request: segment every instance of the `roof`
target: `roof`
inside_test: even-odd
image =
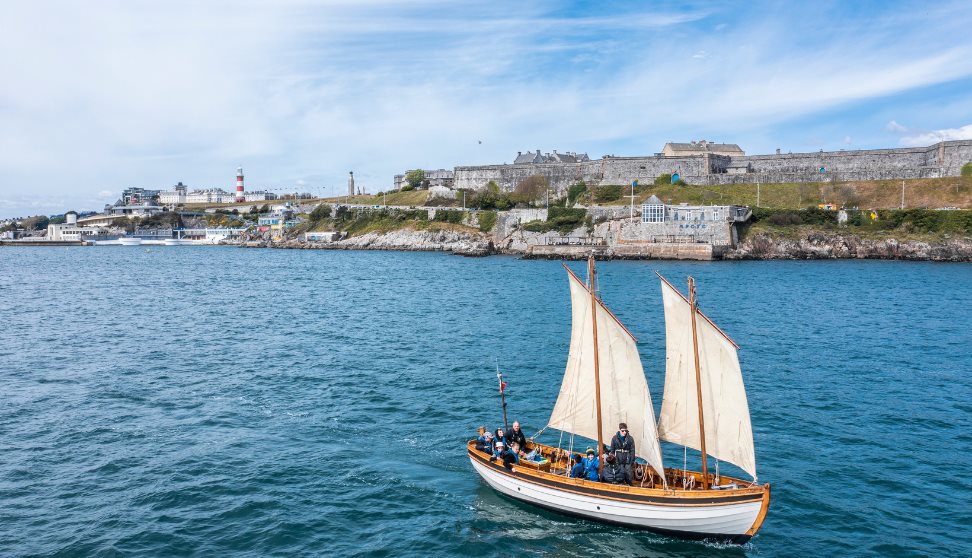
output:
[[[644,202],[645,204],[652,205],[664,205],[664,204],[655,194],[651,195],[649,199]]]
[[[737,144],[721,143],[713,143],[702,140],[698,142],[682,143],[669,142],[664,146],[672,151],[680,151],[697,153],[719,151],[729,151],[744,154],[744,152]]]
[[[554,163],[565,163],[586,162],[591,160],[586,153],[576,153],[572,152],[562,153],[555,151],[552,153],[541,154],[539,150],[536,151],[520,152],[514,160],[514,164],[531,164]]]

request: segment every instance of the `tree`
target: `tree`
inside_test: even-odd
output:
[[[961,176],[966,177],[972,177],[972,162],[971,162],[964,164],[961,168]]]
[[[22,224],[23,228],[27,230],[46,230],[49,224],[49,219],[47,216],[39,215],[26,219]]]
[[[567,203],[570,207],[575,203],[580,196],[587,191],[587,184],[583,181],[581,181],[569,187],[567,191]]]
[[[330,218],[331,214],[331,206],[326,204],[320,204],[311,212],[309,216],[311,221],[315,222],[320,221],[324,219]]]
[[[516,202],[532,203],[537,200],[543,197],[549,185],[545,177],[538,175],[534,175],[528,177],[521,181],[515,186],[512,198]]]
[[[414,190],[414,189],[422,187],[426,181],[426,174],[424,170],[418,169],[409,171],[405,176],[405,179],[409,187]]]

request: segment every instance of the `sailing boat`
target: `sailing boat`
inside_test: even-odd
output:
[[[494,489],[510,497],[560,513],[687,538],[729,541],[740,544],[749,540],[761,527],[769,506],[770,485],[757,483],[750,415],[737,354],[738,346],[698,309],[693,279],[689,277],[689,297],[684,296],[660,275],[666,327],[666,377],[661,411],[657,425],[635,338],[596,295],[594,257],[588,259],[589,285],[582,282],[565,264],[571,293],[572,327],[569,353],[562,386],[547,426],[568,436],[570,448],[530,442],[527,450],[535,450],[544,458],[539,463],[525,459],[509,468],[476,447],[473,439],[466,446],[474,470]],[[628,423],[637,448],[633,484],[610,484],[569,477],[574,436],[595,440],[602,449],[619,422]],[[701,459],[701,471],[663,467],[660,439],[684,446],[716,459],[716,474],[709,473],[707,459]],[[733,463],[752,477],[752,481],[718,475],[718,462]]]

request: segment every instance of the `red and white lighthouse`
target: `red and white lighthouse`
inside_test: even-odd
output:
[[[237,168],[236,183],[236,202],[245,202],[244,187],[244,178],[242,166]]]

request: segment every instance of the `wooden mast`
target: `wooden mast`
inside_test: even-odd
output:
[[[688,280],[690,297],[692,333],[694,353],[696,388],[697,386],[697,398],[700,438],[700,447],[702,459],[702,488],[705,490],[709,489],[709,483],[707,471],[707,456],[705,442],[705,437],[700,366],[697,330],[696,318],[697,310],[697,299],[694,278],[689,276]]]
[[[602,419],[599,372],[599,361],[598,340],[596,315],[597,303],[595,292],[595,271],[593,254],[589,258],[588,266],[591,298],[593,336],[594,358],[594,367],[596,410],[597,432],[597,445],[596,454],[599,464],[599,475],[603,476],[604,460],[602,457]]]

